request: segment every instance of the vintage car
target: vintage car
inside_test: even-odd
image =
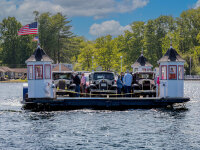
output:
[[[155,73],[151,71],[147,72],[137,72],[133,74],[133,85],[134,95],[136,96],[140,96],[140,95],[144,96],[148,96],[152,97],[153,95],[155,98],[156,94],[156,87],[154,79],[155,79]]]
[[[56,94],[59,95],[67,95],[71,96],[75,95],[73,93],[75,90],[75,84],[73,84],[73,80],[72,78],[73,72],[71,71],[53,71],[52,76],[54,84],[57,89],[57,90]],[[61,91],[63,90],[68,90],[66,91]],[[73,92],[70,92],[71,91]]]
[[[107,94],[116,94],[117,92],[117,86],[115,82],[114,75],[114,73],[113,72],[101,71],[95,71],[97,72],[92,72],[89,76],[89,86],[87,88],[87,92],[91,94],[93,96],[103,96]]]

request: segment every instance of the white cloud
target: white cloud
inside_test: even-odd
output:
[[[119,22],[114,20],[109,20],[111,21],[106,21],[100,24],[96,24],[96,23],[91,26],[90,29],[90,33],[91,35],[100,36],[110,35],[115,36],[123,34],[125,30],[131,30],[131,27],[129,25],[125,26],[121,26]]]
[[[123,13],[130,12],[138,8],[144,7],[150,1],[148,0],[0,0],[0,19],[2,19],[9,16],[13,16],[17,18],[19,21],[27,23],[28,22],[33,19],[33,11],[37,10],[38,11],[42,13],[43,12],[47,12],[47,11],[52,13],[61,12],[65,15],[72,16],[91,16],[97,19],[113,13]]]
[[[198,0],[196,3],[194,8],[196,8],[200,7],[200,0]]]

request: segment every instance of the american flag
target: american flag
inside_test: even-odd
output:
[[[18,35],[22,35],[33,34],[38,34],[37,22],[33,22],[35,23],[28,24],[24,26],[18,31]]]

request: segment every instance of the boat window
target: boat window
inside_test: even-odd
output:
[[[179,65],[178,68],[178,73],[179,77],[178,78],[179,80],[183,80],[184,78],[184,69],[183,65]]]
[[[35,79],[43,79],[43,65],[35,65]]]
[[[146,71],[146,68],[142,68],[142,71]]]
[[[151,71],[151,68],[148,68],[147,71]]]
[[[161,75],[160,79],[165,80],[167,79],[167,66],[161,66]]]
[[[176,68],[178,67],[174,65],[170,65],[169,68],[169,80],[176,80],[177,78],[177,74],[176,76],[177,72],[176,70],[178,70]]]
[[[45,67],[45,79],[51,79],[51,65],[50,64],[46,64]]]
[[[136,68],[135,67],[134,72],[137,72],[138,70],[138,68]]]
[[[33,65],[28,65],[28,80],[32,80],[33,78]]]

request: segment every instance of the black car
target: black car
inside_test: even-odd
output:
[[[88,93],[92,94],[92,96],[102,96],[106,94],[116,94],[117,92],[117,86],[115,82],[114,73],[112,72],[102,71],[98,71],[96,72],[92,72],[89,76],[89,86],[87,88]]]
[[[156,87],[154,79],[155,79],[155,73],[151,71],[149,72],[137,72],[133,74],[133,88],[135,95],[140,96],[140,95],[147,96],[147,95],[151,97],[152,96],[156,96]]]
[[[52,75],[55,86],[58,89],[56,93],[58,95],[66,95],[73,96],[73,94],[75,90],[75,84],[73,84],[73,72],[71,71],[53,71]],[[63,91],[64,90],[66,91]]]

